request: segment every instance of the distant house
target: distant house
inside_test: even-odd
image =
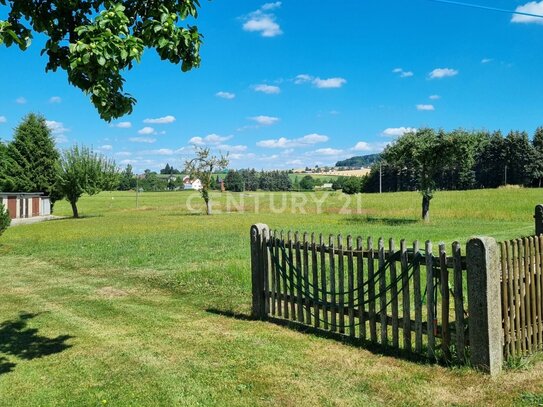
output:
[[[321,186],[315,186],[315,190],[332,190],[333,188],[333,184],[331,183],[325,183]]]
[[[11,219],[29,218],[41,216],[49,216],[51,213],[51,207],[50,198],[43,196],[43,193],[31,193],[9,192],[0,192],[0,200],[7,209]]]
[[[200,180],[199,179],[193,180],[191,180],[189,176],[185,176],[183,179],[183,189],[186,190],[193,190],[200,191],[202,188],[202,184]]]

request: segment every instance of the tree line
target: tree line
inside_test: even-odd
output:
[[[31,113],[23,118],[20,124],[15,128],[13,139],[8,143],[0,143],[0,192],[39,192],[51,198],[51,204],[61,199],[65,199],[70,202],[74,217],[79,217],[77,202],[84,193],[92,195],[104,190],[112,190],[116,188],[119,182],[119,175],[115,162],[97,153],[86,147],[76,145],[62,152],[57,150],[52,134],[43,116]]]

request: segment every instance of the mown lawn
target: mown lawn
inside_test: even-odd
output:
[[[345,197],[340,194],[226,194],[216,197],[217,214],[209,217],[198,214],[204,208],[199,199],[186,192],[141,194],[137,210],[135,193],[107,193],[81,199],[80,211],[84,219],[67,219],[9,229],[0,239],[0,405],[17,406],[89,405],[136,406],[142,405],[231,406],[273,405],[299,406],[312,405],[364,406],[381,405],[536,405],[543,402],[543,365],[536,361],[526,369],[515,369],[494,380],[465,368],[450,368],[407,361],[273,324],[248,320],[250,301],[249,226],[260,221],[273,228],[338,234],[414,239],[464,243],[470,235],[483,234],[502,239],[533,233],[533,206],[543,200],[543,191],[505,189],[480,191],[438,193],[432,204],[430,225],[419,222],[420,195],[413,193],[361,195],[358,214],[356,198],[347,206],[352,213],[344,213]],[[70,215],[67,203],[57,203],[56,214]],[[187,201],[196,211],[189,211]]]

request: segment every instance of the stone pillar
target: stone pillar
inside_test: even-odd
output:
[[[536,236],[540,236],[543,232],[543,204],[540,204],[535,207],[535,213],[534,217],[535,221],[535,232]]]
[[[503,354],[502,311],[501,307],[500,278],[501,273],[500,264],[500,252],[495,239],[487,237],[474,237],[467,242],[467,271],[469,326],[469,333],[471,360],[472,366],[491,375],[499,374],[502,370]]]
[[[252,281],[252,318],[263,320],[267,318],[266,305],[266,298],[265,294],[267,275],[267,268],[265,262],[267,259],[264,254],[265,246],[264,246],[268,231],[268,226],[264,224],[256,224],[251,226],[250,232],[251,244],[251,259]]]

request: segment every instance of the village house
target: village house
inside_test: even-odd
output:
[[[0,192],[0,201],[7,209],[11,219],[16,219],[29,218],[41,216],[49,216],[51,213],[51,205],[49,197],[45,197],[43,193]]]
[[[202,188],[202,184],[200,180],[199,179],[193,180],[191,180],[189,176],[185,176],[183,179],[183,189],[186,190],[193,190],[200,191]]]

